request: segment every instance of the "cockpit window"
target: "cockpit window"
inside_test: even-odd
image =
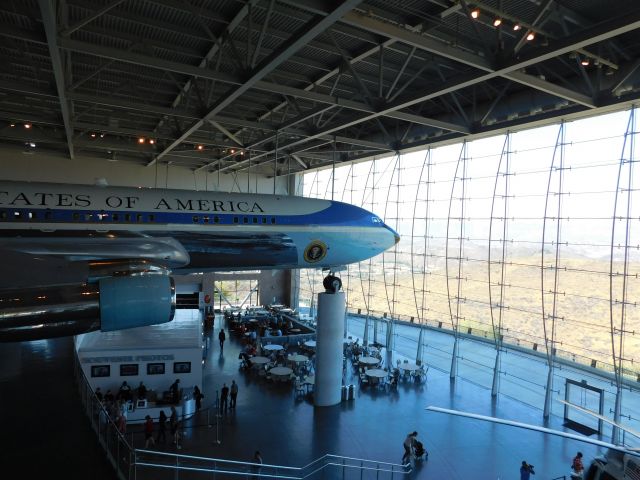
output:
[[[381,224],[382,222],[382,221],[379,217],[375,216],[373,216],[372,219],[372,223],[377,224]]]

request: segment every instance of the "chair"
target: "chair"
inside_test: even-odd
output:
[[[295,395],[298,396],[306,394],[303,386],[302,383],[299,378],[295,378],[294,384],[295,390]]]

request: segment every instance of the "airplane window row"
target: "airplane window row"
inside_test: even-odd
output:
[[[107,213],[85,213],[73,212],[72,217],[73,221],[84,221],[89,222],[93,221],[132,222],[140,223],[151,222],[155,222],[157,217],[153,214]],[[2,210],[0,212],[0,220],[34,220],[39,219],[50,220],[54,220],[53,212],[49,211],[42,212],[25,212],[15,211],[9,212]],[[233,216],[233,223],[254,224],[276,224],[276,217],[241,217]],[[204,216],[194,215],[192,219],[193,223],[216,224],[220,223],[220,216]]]

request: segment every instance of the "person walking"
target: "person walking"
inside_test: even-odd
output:
[[[224,382],[222,389],[221,388],[220,407],[220,413],[224,412],[226,413],[228,405],[228,403],[229,387]]]
[[[178,445],[178,417],[177,412],[174,406],[171,406],[171,414],[169,422],[170,424],[170,431],[172,436],[172,440],[174,445]]]
[[[253,461],[254,465],[253,468],[254,473],[259,474],[260,474],[261,470],[261,465],[263,464],[263,460],[261,454],[259,450],[256,450],[254,454]],[[251,476],[252,480],[255,480],[259,477],[255,476]]]
[[[161,410],[159,414],[158,425],[158,434],[156,439],[156,443],[160,443],[161,438],[162,440],[162,444],[166,443],[166,423],[167,417],[163,410]]]
[[[571,476],[571,478],[582,478],[583,473],[584,471],[584,467],[582,459],[583,455],[582,452],[577,452],[577,453],[572,462],[572,470],[576,474]]]
[[[403,442],[404,452],[401,463],[404,465],[409,462],[411,458],[414,441],[419,432],[415,431],[408,434]]]
[[[201,392],[197,384],[194,388],[193,396],[195,400],[196,410],[200,410],[201,406],[201,401],[204,396]]]
[[[236,407],[236,402],[238,391],[238,386],[234,379],[233,381],[232,379],[232,384],[230,388],[230,409],[235,409]]]
[[[145,436],[145,448],[149,448],[150,445],[155,445],[155,441],[153,437],[153,432],[154,426],[153,421],[150,415],[146,415],[145,418],[144,430]]]
[[[226,339],[226,335],[224,329],[221,329],[219,333],[219,336],[220,348],[222,354],[224,343]]]
[[[523,460],[521,465],[520,472],[520,479],[523,480],[530,480],[530,476],[535,474],[533,465],[528,464],[527,462]]]

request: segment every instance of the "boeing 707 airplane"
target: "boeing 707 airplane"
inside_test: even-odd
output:
[[[399,235],[377,216],[361,208],[340,202],[291,196],[108,187],[45,183],[0,182],[0,253],[3,259],[0,269],[0,340],[11,341],[77,334],[99,329],[106,331],[167,322],[172,319],[175,306],[175,291],[170,273],[261,269],[331,268],[369,259],[399,242]]]

